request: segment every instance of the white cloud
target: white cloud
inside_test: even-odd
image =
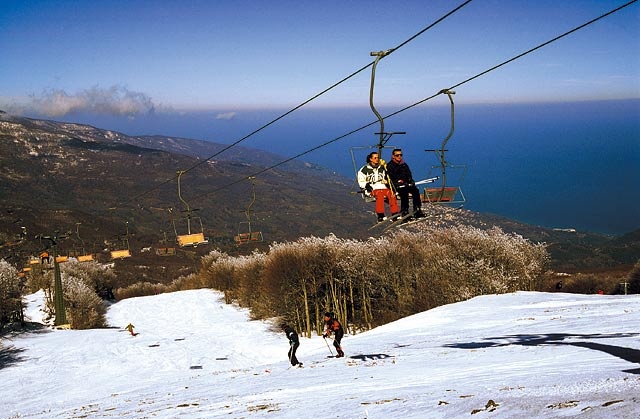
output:
[[[223,113],[220,113],[215,116],[215,119],[218,120],[233,120],[237,114],[237,112],[227,112]]]
[[[43,91],[40,96],[32,95],[29,102],[23,107],[45,115],[53,117],[58,117],[75,112],[88,112],[111,115],[132,116],[154,112],[156,107],[150,97],[144,93],[131,91],[122,86],[113,85],[109,88],[93,87],[71,95],[62,89],[52,89]]]

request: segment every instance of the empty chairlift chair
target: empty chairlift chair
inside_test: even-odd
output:
[[[184,220],[186,225],[184,229],[178,230],[175,220],[173,222],[174,230],[179,247],[196,247],[200,245],[205,245],[209,243],[208,239],[204,236],[203,227],[200,217],[195,217],[192,213],[198,209],[192,209],[189,205],[183,198],[181,194],[181,177],[186,171],[178,171],[177,174],[178,196],[181,202],[185,205],[185,210],[182,212],[186,213]]]
[[[450,101],[451,107],[451,127],[449,133],[443,141],[440,149],[430,150],[424,150],[435,154],[440,164],[432,166],[429,175],[434,181],[432,185],[426,187],[421,195],[421,199],[423,203],[438,204],[463,204],[466,200],[461,187],[461,183],[466,175],[467,167],[464,165],[454,165],[449,163],[446,159],[446,145],[453,134],[454,130],[454,104],[452,96],[456,92],[446,89],[439,92],[447,95]]]

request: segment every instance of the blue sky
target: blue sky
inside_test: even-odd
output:
[[[257,0],[219,1],[23,1],[3,0],[0,15],[0,108],[9,112],[60,117],[84,111],[133,117],[144,112],[217,110],[221,118],[243,108],[267,108],[295,106],[372,61],[369,52],[394,48],[456,7],[463,0],[355,1],[261,1]],[[409,105],[488,69],[623,4],[626,0],[475,0],[381,61],[377,68],[376,99],[378,104]],[[640,4],[636,3],[616,13],[531,54],[456,89],[458,103],[556,101],[640,98]],[[366,70],[312,103],[317,106],[354,105],[368,106],[370,70]]]

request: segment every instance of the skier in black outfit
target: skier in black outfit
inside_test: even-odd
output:
[[[336,358],[344,357],[344,353],[341,347],[341,340],[344,335],[344,331],[340,322],[332,315],[334,313],[326,312],[324,317],[326,329],[323,338],[331,337],[331,333],[334,333],[334,338],[333,345],[336,349],[337,353]]]
[[[411,170],[408,165],[403,159],[403,154],[401,149],[397,148],[392,151],[392,160],[387,165],[388,173],[395,189],[400,196],[401,203],[400,208],[402,216],[409,215],[409,193],[412,197],[413,213],[413,218],[421,218],[425,216],[421,208],[421,199],[419,190],[415,185]]]
[[[288,353],[288,357],[292,366],[298,366],[296,365],[302,366],[302,363],[298,361],[296,355],[296,351],[300,345],[299,341],[299,337],[296,331],[288,325],[284,324],[281,329],[285,332],[287,338],[289,339],[289,343],[290,347]]]

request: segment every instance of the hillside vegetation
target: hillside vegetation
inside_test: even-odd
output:
[[[619,293],[623,284],[632,293],[636,282],[627,283],[628,273],[640,257],[640,231],[614,238],[586,232],[558,231],[464,209],[430,205],[423,209],[427,216],[421,223],[392,230],[370,229],[374,219],[373,208],[351,192],[351,180],[337,176],[326,169],[300,161],[266,169],[283,158],[267,152],[238,148],[217,159],[211,159],[225,146],[196,140],[158,136],[133,137],[84,125],[16,117],[0,112],[0,194],[3,199],[0,214],[0,314],[2,325],[22,321],[20,297],[26,290],[44,289],[52,301],[53,266],[29,263],[44,250],[70,256],[89,253],[95,261],[81,264],[73,261],[60,265],[68,320],[74,328],[100,327],[104,324],[102,300],[152,294],[186,288],[209,287],[224,290],[229,300],[250,308],[257,318],[280,316],[310,333],[317,328],[322,310],[333,310],[354,329],[367,328],[429,308],[482,294],[527,289],[556,290],[561,282],[563,291]],[[203,225],[208,244],[184,249],[176,244],[177,234],[184,234],[185,207],[176,190],[176,172],[189,168],[181,190]],[[257,198],[251,212],[253,229],[261,232],[265,241],[237,246],[233,239],[248,218],[247,206],[252,202],[254,190]],[[112,259],[110,251],[126,247],[130,252],[130,258]],[[264,171],[252,184],[246,177]]]

